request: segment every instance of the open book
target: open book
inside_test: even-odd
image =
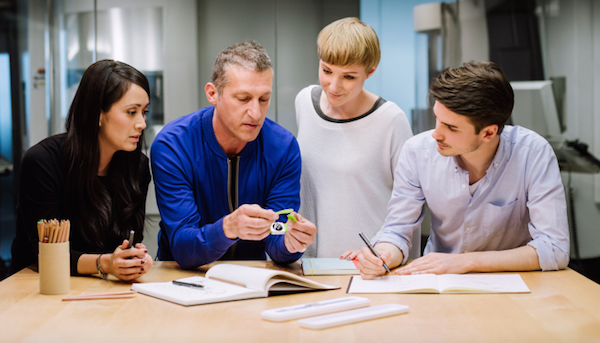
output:
[[[530,291],[519,274],[492,275],[474,274],[446,274],[442,275],[426,274],[420,275],[396,275],[382,276],[372,280],[364,280],[359,276],[354,276],[348,288],[348,293],[529,293]]]
[[[132,290],[148,295],[186,306],[227,301],[265,297],[272,293],[288,293],[318,290],[338,289],[341,287],[325,285],[284,271],[259,268],[230,264],[218,264],[209,269],[204,277],[196,276],[184,278],[176,281],[194,284],[203,286],[191,287],[177,285],[172,282],[136,283],[132,284]]]
[[[307,257],[302,259],[302,264],[303,274],[308,276],[315,275],[358,275],[360,272],[352,260],[348,260],[336,258],[313,258]]]

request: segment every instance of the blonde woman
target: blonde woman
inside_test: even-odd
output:
[[[310,257],[338,257],[347,250],[357,249],[362,246],[358,235],[361,231],[372,238],[383,225],[393,185],[393,174],[402,145],[412,134],[406,115],[396,104],[368,91],[363,87],[366,80],[374,74],[380,59],[380,48],[376,33],[370,26],[355,18],[346,18],[334,22],[325,27],[318,36],[319,74],[320,85],[312,85],[305,88],[297,95],[295,103],[298,128],[298,137],[302,158],[301,197],[301,215],[316,224],[318,230],[315,241],[306,252]]]

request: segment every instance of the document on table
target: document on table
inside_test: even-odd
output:
[[[348,289],[348,293],[462,293],[531,293],[519,274],[487,275],[489,274],[446,274],[442,275],[426,274],[419,275],[398,275],[380,276],[373,280],[364,280],[359,276],[354,276]]]

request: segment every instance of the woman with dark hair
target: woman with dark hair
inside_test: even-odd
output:
[[[149,85],[145,76],[133,67],[121,62],[110,60],[102,60],[91,65],[84,74],[69,110],[66,126],[66,133],[48,137],[28,150],[22,160],[19,197],[17,208],[17,232],[11,248],[12,254],[11,274],[37,261],[38,238],[36,224],[41,219],[69,219],[71,223],[71,275],[100,274],[105,278],[109,273],[123,280],[132,280],[147,272],[153,264],[142,241],[145,215],[145,202],[149,183],[151,178],[147,158],[142,152],[143,133],[149,102]],[[127,250],[130,229],[135,231],[134,242],[139,242]]]

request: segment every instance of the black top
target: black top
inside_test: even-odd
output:
[[[365,113],[359,116],[353,118],[347,119],[342,119],[332,118],[326,115],[322,110],[320,106],[320,101],[322,90],[322,86],[317,86],[312,89],[311,93],[311,97],[315,111],[321,118],[327,121],[337,123],[346,123],[358,120],[364,118],[372,113],[380,107],[386,102],[382,97],[378,97],[372,108]]]
[[[71,275],[77,275],[77,263],[81,255],[85,253],[112,253],[117,246],[121,244],[123,240],[128,238],[127,233],[121,237],[115,237],[107,233],[104,240],[106,247],[112,247],[110,251],[102,251],[97,247],[86,242],[81,233],[85,226],[78,218],[77,211],[72,205],[68,205],[65,198],[66,188],[66,168],[62,160],[62,148],[67,134],[60,134],[45,139],[28,150],[23,157],[21,168],[20,191],[16,211],[17,215],[16,234],[11,247],[12,259],[10,274],[15,273],[21,269],[37,262],[38,244],[37,222],[41,219],[69,219],[71,223],[70,241]],[[149,167],[148,158],[142,154],[142,160],[140,165],[139,184],[140,190],[146,195],[151,177]],[[143,237],[143,228],[132,227],[135,231],[134,242],[141,242]],[[99,177],[102,184],[107,188],[109,195],[113,194],[105,177]],[[141,208],[146,208],[144,203]]]

